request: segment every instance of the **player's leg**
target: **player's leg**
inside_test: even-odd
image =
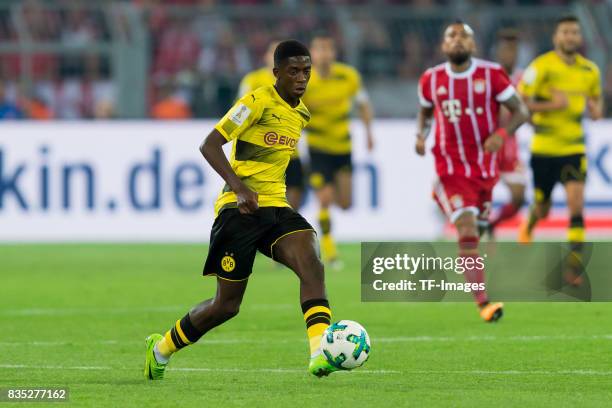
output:
[[[217,288],[215,297],[201,302],[169,329],[164,336],[155,333],[146,339],[147,350],[145,364],[145,377],[149,379],[162,379],[170,356],[184,347],[195,342],[208,331],[237,315],[247,284],[247,280],[252,270],[258,239],[271,227],[263,220],[271,218],[268,209],[260,209],[254,215],[241,215],[236,207],[222,211],[215,220],[211,232],[210,247],[204,267],[203,274],[217,276]]]
[[[319,209],[318,220],[321,233],[321,244],[324,261],[333,262],[337,259],[337,248],[332,235],[332,224],[330,212],[330,208],[334,201],[336,192],[334,186],[334,179],[333,156],[313,150],[310,153],[311,165],[310,184],[315,192],[319,205]]]
[[[350,166],[342,166],[335,174],[335,183],[336,189],[335,202],[341,209],[345,210],[349,209],[352,205],[352,170]]]
[[[459,256],[465,258],[474,258],[478,257],[479,234],[478,217],[481,213],[485,215],[490,203],[493,184],[481,186],[475,181],[455,176],[443,176],[435,183],[433,194],[435,200],[449,219],[455,226],[457,232],[459,251]],[[486,291],[482,291],[473,291],[474,298],[480,310],[480,315],[484,320],[489,322],[498,320],[502,314],[502,303],[489,303]],[[467,282],[478,285],[485,283],[484,268],[476,268],[464,271],[464,277]],[[465,264],[478,265],[475,259],[469,262],[465,261]]]
[[[571,163],[568,163],[562,172],[562,181],[564,184],[570,219],[567,237],[571,252],[568,260],[567,269],[565,273],[565,279],[571,284],[576,285],[580,285],[582,281],[583,264],[582,262],[585,234],[583,214],[584,202],[584,190],[586,175],[586,157],[583,155],[571,157]]]
[[[505,221],[512,219],[519,211],[524,204],[525,190],[525,182],[518,179],[518,175],[504,173],[502,176],[502,180],[507,187],[510,193],[510,201],[503,205],[502,207],[490,223],[491,234],[499,224]]]
[[[273,246],[273,257],[294,271],[300,281],[300,301],[305,320],[310,349],[310,357],[309,371],[316,376],[325,376],[337,369],[330,365],[322,354],[320,348],[322,335],[331,322],[331,312],[327,298],[324,279],[324,267],[318,256],[318,243],[314,231],[296,231],[279,239]]]
[[[551,206],[551,196],[554,186],[560,179],[560,171],[557,158],[533,155],[531,159],[531,165],[533,174],[534,190],[534,201],[529,210],[528,216],[525,222],[520,227],[519,232],[518,241],[522,243],[527,243],[531,242],[534,228],[540,220],[544,219],[548,216]]]
[[[151,380],[163,378],[165,367],[173,354],[185,347],[196,342],[206,333],[215,327],[222,324],[238,314],[242,299],[247,286],[247,280],[235,282],[217,278],[217,288],[215,297],[203,301],[195,306],[182,318],[177,321],[163,336],[157,335],[152,335],[147,339],[148,345],[152,350],[147,352],[148,369],[145,375]]]

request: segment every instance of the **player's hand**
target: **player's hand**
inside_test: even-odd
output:
[[[587,101],[587,107],[589,114],[590,118],[593,120],[598,120],[603,118],[603,112],[601,103],[597,100],[592,98],[588,98]]]
[[[417,154],[421,156],[424,156],[426,152],[426,141],[423,137],[417,136],[415,148]]]
[[[494,153],[501,149],[502,145],[503,147],[504,140],[503,136],[498,133],[493,133],[493,134],[489,136],[486,140],[484,144],[485,151],[489,153]]]
[[[375,144],[373,135],[371,131],[368,131],[367,134],[367,148],[368,152],[369,152],[373,151]]]
[[[558,110],[562,110],[566,109],[569,105],[569,100],[567,94],[564,92],[556,89],[552,89],[552,103],[555,109]]]
[[[251,191],[246,185],[242,184],[235,192],[237,197],[237,202],[238,208],[241,214],[252,214],[259,208],[258,203],[258,193]]]

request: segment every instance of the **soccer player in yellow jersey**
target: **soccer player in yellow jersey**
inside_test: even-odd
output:
[[[261,87],[243,96],[219,122],[201,145],[200,150],[210,165],[226,182],[215,203],[216,218],[211,233],[209,253],[202,274],[216,276],[217,288],[214,297],[203,301],[195,306],[163,335],[153,333],[146,340],[145,378],[152,380],[162,379],[170,357],[180,349],[199,340],[208,331],[237,315],[252,269],[255,253],[259,251],[292,269],[300,280],[300,298],[310,344],[310,359],[309,371],[316,376],[323,376],[337,370],[320,351],[321,336],[330,323],[331,313],[326,296],[323,265],[317,254],[318,245],[315,232],[308,222],[290,207],[286,199],[284,179],[285,169],[301,135],[301,131],[310,119],[310,114],[300,99],[306,89],[311,70],[311,61],[308,49],[298,41],[290,40],[279,43],[274,52],[274,65],[275,85]],[[221,146],[228,142],[233,142],[230,161],[226,157]]]
[[[531,241],[532,232],[537,222],[547,216],[551,206],[551,193],[556,183],[561,182],[565,189],[570,218],[568,237],[572,251],[566,279],[574,279],[568,273],[572,273],[577,280],[580,270],[582,245],[585,238],[583,215],[584,188],[587,171],[587,162],[585,140],[585,133],[582,123],[585,110],[593,120],[602,118],[603,110],[599,69],[595,64],[578,53],[582,43],[581,29],[577,18],[573,16],[566,16],[557,21],[553,37],[554,50],[537,57],[526,70],[519,85],[519,90],[532,114],[531,121],[534,127],[534,134],[531,144],[531,166],[533,171],[535,194],[535,203],[530,210],[529,218],[521,228],[518,241],[525,242]]]
[[[272,72],[274,64],[273,53],[279,42],[271,42],[264,57],[265,66],[249,73],[244,76],[240,83],[238,95],[238,98],[263,86],[273,85],[276,80]],[[297,211],[301,205],[304,188],[304,176],[303,167],[299,155],[298,149],[295,149],[287,167],[285,182],[287,189],[286,193],[288,202]]]
[[[324,259],[332,264],[337,263],[337,249],[331,234],[331,223],[329,207],[334,203],[343,209],[348,209],[352,204],[352,173],[350,123],[350,114],[355,101],[358,106],[359,114],[365,126],[368,151],[373,149],[374,142],[371,125],[373,115],[366,91],[362,86],[360,75],[354,68],[336,61],[336,50],[333,38],[325,34],[319,34],[312,39],[311,48],[313,63],[313,72],[309,88],[303,99],[312,116],[306,131],[310,157],[310,183],[315,191],[320,204],[319,223],[322,234],[321,243]]]

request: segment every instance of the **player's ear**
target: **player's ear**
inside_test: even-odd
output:
[[[280,78],[279,77],[280,69],[275,66],[272,71],[273,71],[273,74],[276,79]]]

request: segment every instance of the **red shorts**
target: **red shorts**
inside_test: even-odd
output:
[[[477,216],[479,220],[487,220],[489,216],[493,189],[497,181],[497,178],[489,179],[481,179],[467,178],[463,176],[446,175],[439,177],[434,186],[433,197],[439,206],[453,224],[461,214],[466,211],[471,212]]]

